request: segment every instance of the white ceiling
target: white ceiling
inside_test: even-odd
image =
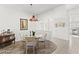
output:
[[[0,5],[1,6],[5,6],[3,7],[14,9],[20,11],[31,13],[33,13],[33,12],[37,14],[40,14],[46,12],[51,9],[52,9],[60,5],[58,4],[33,4],[32,6],[29,4],[4,4]]]

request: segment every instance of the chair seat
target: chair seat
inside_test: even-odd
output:
[[[36,42],[29,42],[25,45],[28,47],[35,47],[36,46]]]
[[[44,42],[46,40],[39,39],[39,41],[43,41]]]
[[[33,49],[33,53],[35,53],[36,43],[37,42],[28,42],[26,45],[27,48],[26,53],[28,53],[29,48],[32,48]]]

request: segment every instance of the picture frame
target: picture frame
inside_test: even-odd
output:
[[[55,27],[65,27],[65,22],[60,21],[62,22],[57,22],[55,25]]]
[[[56,20],[55,23],[55,27],[58,28],[60,27],[63,28],[66,26],[66,22],[65,21],[63,21],[67,19],[64,17],[60,17],[55,19]]]
[[[28,30],[28,20],[26,19],[20,18],[20,30]]]

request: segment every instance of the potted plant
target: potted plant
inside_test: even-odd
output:
[[[33,31],[32,30],[32,35],[35,36],[35,32]]]

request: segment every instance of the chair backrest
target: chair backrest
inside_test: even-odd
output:
[[[43,33],[40,38],[39,41],[45,41],[47,36],[47,33]]]
[[[25,41],[28,42],[36,42],[35,37],[25,37]]]
[[[46,40],[47,34],[48,33],[44,33],[42,37],[43,40]]]

